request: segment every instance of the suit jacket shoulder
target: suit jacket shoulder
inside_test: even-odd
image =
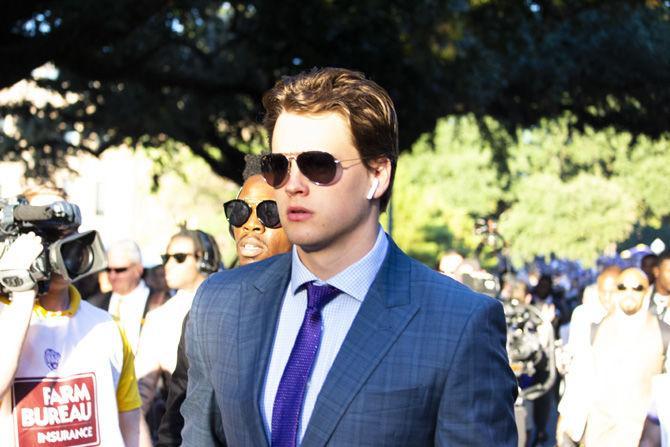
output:
[[[186,332],[186,351],[189,362],[187,395],[181,409],[184,419],[183,439],[184,445],[216,445],[223,444],[234,445],[266,445],[267,441],[258,406],[258,398],[269,351],[272,342],[274,325],[283,293],[290,277],[291,255],[285,254],[245,266],[211,275],[199,288],[192,305]]]
[[[408,284],[407,293],[416,304],[427,310],[436,309],[443,311],[455,312],[455,316],[467,317],[473,311],[488,308],[495,308],[502,312],[503,308],[499,301],[485,295],[475,292],[461,283],[428,267],[407,255],[390,240],[388,259],[388,268],[381,270],[377,280],[392,283],[406,282]],[[396,286],[392,286],[388,293],[392,293]]]
[[[276,281],[280,281],[290,276],[291,256],[290,252],[282,255],[275,256],[262,261],[253,263],[233,269],[220,271],[209,276],[203,283],[196,294],[191,312],[193,314],[202,311],[206,312],[211,311],[218,313],[224,308],[232,305],[244,297],[240,292],[243,287],[255,287],[265,292],[268,287],[274,287]]]

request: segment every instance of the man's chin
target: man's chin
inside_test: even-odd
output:
[[[302,251],[307,253],[316,252],[321,250],[328,245],[331,239],[322,235],[321,237],[317,237],[305,231],[289,231],[287,228],[286,231],[289,242],[299,247]]]
[[[50,279],[49,284],[48,292],[55,293],[55,292],[59,292],[69,287],[70,282],[59,276],[58,278],[53,277]]]
[[[262,261],[263,260],[269,257],[263,253],[252,257],[245,256],[241,256],[239,259],[239,264],[242,266],[256,262]]]
[[[622,311],[627,315],[631,316],[634,315],[639,312],[640,308],[641,307],[635,306],[620,306]]]

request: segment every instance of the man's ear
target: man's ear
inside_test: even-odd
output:
[[[386,157],[380,157],[369,162],[370,182],[370,189],[368,199],[378,199],[386,192],[389,187],[392,171],[392,167],[391,160]],[[371,186],[377,186],[374,188]]]

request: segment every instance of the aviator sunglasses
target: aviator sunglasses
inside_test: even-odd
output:
[[[626,285],[622,283],[617,285],[617,289],[620,291],[631,290],[636,292],[640,292],[644,291],[644,286],[640,284],[637,285],[632,287],[626,287]]]
[[[341,162],[354,161],[362,162],[362,158],[358,158],[346,160],[337,160],[331,153],[320,151],[306,151],[296,155],[274,153],[261,156],[261,172],[268,184],[275,188],[280,188],[287,180],[289,176],[291,160],[295,160],[298,168],[306,178],[316,185],[325,186],[331,185],[335,183],[341,178],[343,170],[355,165],[356,164],[346,167],[342,166]]]
[[[281,227],[281,223],[279,217],[277,205],[274,200],[265,200],[257,202],[238,199],[234,199],[223,204],[226,217],[230,224],[236,227],[242,227],[248,220],[252,213],[252,208],[250,204],[255,205],[256,214],[261,223],[266,227],[275,229]]]
[[[167,264],[170,259],[170,258],[174,258],[177,263],[179,264],[184,263],[188,256],[197,256],[191,253],[180,253],[166,254],[168,253],[160,255],[163,262],[163,264]]]

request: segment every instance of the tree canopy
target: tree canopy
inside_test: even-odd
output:
[[[401,156],[393,199],[394,219],[400,223],[394,227],[394,237],[400,246],[431,266],[442,250],[455,249],[472,256],[481,240],[474,232],[477,218],[492,216],[499,221],[498,230],[508,244],[510,254],[516,263],[552,253],[564,258],[579,259],[590,265],[611,243],[622,243],[641,230],[667,227],[670,220],[670,204],[666,198],[670,186],[670,139],[666,137],[655,140],[645,137],[634,139],[632,135],[612,128],[596,131],[588,127],[581,133],[570,132],[570,116],[552,121],[545,120],[532,129],[521,130],[507,145],[509,174],[501,177],[490,160],[495,152],[494,146],[482,137],[474,117],[451,118],[438,121],[435,131],[420,138],[411,150]],[[488,128],[496,128],[497,124],[489,119]]]
[[[142,146],[161,146],[169,140],[186,145],[222,176],[240,182],[244,153],[262,147],[265,141],[259,125],[261,118],[260,97],[280,77],[317,66],[342,66],[359,69],[388,89],[397,106],[401,130],[401,147],[408,148],[422,133],[432,131],[441,116],[470,113],[476,119],[484,137],[500,135],[487,128],[487,116],[514,138],[517,130],[571,113],[570,131],[613,129],[656,139],[668,132],[670,109],[670,6],[667,1],[547,1],[425,0],[317,0],[308,2],[173,0],[27,1],[5,2],[0,19],[0,89],[28,79],[50,94],[38,107],[33,99],[17,99],[0,103],[0,158],[29,159],[34,172],[43,173],[62,162],[64,154],[82,151],[96,154],[121,143]],[[491,160],[500,176],[510,174],[507,136],[492,146]],[[51,75],[39,76],[32,71],[48,62],[55,68]]]

